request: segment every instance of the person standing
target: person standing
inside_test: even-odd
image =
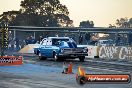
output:
[[[11,49],[9,50],[13,51],[15,46],[15,39],[13,39],[12,41],[11,39],[10,46],[11,44]]]
[[[86,33],[85,35],[85,39],[88,45],[90,43],[90,39],[91,37],[90,33]]]
[[[26,45],[30,44],[29,43],[29,38],[28,36],[25,40]]]
[[[83,42],[83,36],[81,34],[79,37],[79,44],[82,44]]]
[[[16,51],[18,51],[20,49],[19,44],[19,39],[17,38],[15,39],[16,45]]]

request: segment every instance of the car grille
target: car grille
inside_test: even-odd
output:
[[[62,49],[63,53],[79,53],[83,52],[83,49],[79,49],[73,48],[74,49],[69,48],[71,49],[67,48],[63,48],[65,49]]]

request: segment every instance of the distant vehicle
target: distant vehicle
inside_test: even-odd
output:
[[[47,37],[49,38],[44,38],[40,43],[40,44],[39,48],[34,48],[34,53],[38,55],[39,57],[39,59],[54,58],[55,61],[67,59],[72,59],[79,58],[80,61],[84,61],[85,57],[85,56],[89,55],[87,53],[87,49],[82,47],[77,47],[77,46],[73,39],[72,39],[68,37]]]
[[[110,40],[100,40],[95,44],[98,46],[111,46],[109,45],[113,46],[115,45],[114,42],[114,41],[109,39]]]

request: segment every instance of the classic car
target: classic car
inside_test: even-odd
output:
[[[84,61],[85,57],[85,56],[89,55],[87,53],[87,48],[81,47],[77,47],[77,45],[74,40],[68,37],[47,37],[49,38],[44,38],[41,42],[39,48],[34,48],[34,53],[38,55],[39,57],[39,59],[41,59],[54,58],[55,61],[67,59],[72,59],[79,58],[80,61]]]

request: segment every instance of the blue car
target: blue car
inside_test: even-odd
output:
[[[86,55],[87,57],[88,53],[87,55],[87,50],[86,48],[78,47],[77,46],[77,45],[71,38],[67,37],[47,37],[49,38],[44,38],[41,42],[39,48],[34,48],[34,53],[38,55],[39,57],[39,59],[41,59],[54,58],[55,61],[67,59],[72,59],[79,58],[80,61],[84,61]]]

